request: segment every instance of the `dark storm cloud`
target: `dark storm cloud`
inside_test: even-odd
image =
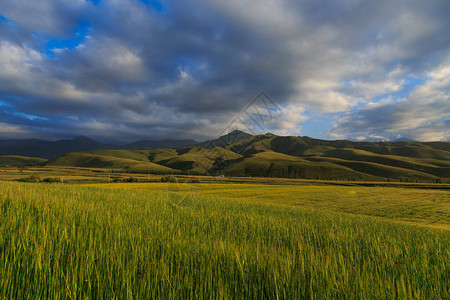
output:
[[[371,108],[370,103],[403,90],[406,79],[412,76],[425,76],[444,67],[449,56],[450,5],[445,1],[311,1],[239,0],[223,1],[162,1],[162,10],[137,0],[103,0],[95,5],[90,1],[79,0],[71,1],[48,0],[30,1],[5,0],[0,3],[0,13],[4,18],[0,23],[0,100],[8,106],[2,113],[0,136],[10,128],[22,129],[33,136],[53,136],[85,134],[111,140],[124,140],[159,137],[183,137],[206,138],[217,133],[261,90],[265,90],[289,112],[269,129],[288,134],[299,134],[306,109],[312,114],[335,113],[343,114],[329,134],[353,137],[352,120],[364,119],[366,130],[357,134],[381,135],[397,128],[383,128],[376,116],[381,112]],[[444,116],[423,123],[424,128],[439,126],[445,122]],[[439,94],[431,101],[438,101],[449,92],[444,86],[431,86]],[[393,124],[401,115],[384,113],[385,122]],[[60,49],[48,49],[48,40],[54,40]],[[76,37],[80,40],[78,45],[70,47],[67,41]],[[404,101],[417,101],[426,110],[429,104],[408,98]],[[21,114],[36,116],[24,123]],[[77,36],[80,26],[84,36]],[[413,125],[401,132],[415,129]],[[57,125],[58,131],[48,131]]]

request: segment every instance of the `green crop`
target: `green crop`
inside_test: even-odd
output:
[[[254,201],[236,200],[200,194],[190,208],[175,207],[167,198],[167,191],[158,191],[41,184],[0,182],[0,298],[11,299],[39,298],[162,299],[198,298],[313,299],[411,299],[444,299],[450,295],[450,232],[446,230],[395,223],[375,217],[354,215],[312,208],[277,205]]]

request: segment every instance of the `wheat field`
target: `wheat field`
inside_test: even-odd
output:
[[[138,184],[93,186],[0,182],[0,298],[139,299],[174,299],[187,298],[212,299],[244,298],[311,299],[442,299],[450,296],[450,233],[448,226],[449,192],[425,190],[414,199],[412,189],[380,190],[379,200],[373,199],[375,190],[347,190],[337,186],[327,190],[322,187],[265,187],[252,187],[223,185],[221,190],[213,186],[189,194],[192,201],[188,207],[176,205],[170,195],[183,196],[183,190],[169,191],[161,184],[151,187]],[[379,205],[378,213],[371,215],[363,210],[365,197],[372,212]],[[434,202],[441,212],[441,219],[428,207]],[[335,198],[334,207],[325,209],[326,203],[332,203]],[[405,199],[410,193],[411,207]],[[304,200],[308,205],[297,205]]]

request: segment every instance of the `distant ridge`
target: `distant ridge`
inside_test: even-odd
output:
[[[37,139],[25,139],[21,140],[17,139],[4,140],[0,140],[0,155],[15,155],[29,157],[36,157],[48,159],[52,159],[71,152],[76,152],[100,150],[113,150],[118,149],[141,150],[146,150],[162,148],[174,148],[199,143],[193,139],[182,140],[140,141],[124,145],[109,144],[105,144],[84,136],[79,136],[73,139],[63,139],[56,141],[49,141]]]
[[[112,148],[118,146],[114,145],[104,144],[84,136],[80,136],[73,139],[63,139],[56,141],[49,141],[36,139],[16,140],[0,140],[0,155],[15,155],[31,157],[38,157],[48,159],[54,158],[65,154],[69,152],[80,151],[88,151]]]

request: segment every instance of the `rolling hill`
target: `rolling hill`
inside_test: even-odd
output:
[[[102,150],[98,151],[69,153],[55,159],[48,161],[45,165],[52,166],[61,166],[84,167],[96,168],[119,169],[124,171],[140,173],[145,173],[149,172],[154,173],[180,173],[180,171],[166,166],[150,162],[147,157],[148,155],[148,151],[119,150]]]
[[[244,161],[265,163],[272,167],[266,169],[266,176],[296,177],[294,178],[345,179],[367,180],[372,179],[390,179],[412,181],[434,181],[441,177],[450,179],[450,143],[439,142],[435,143],[403,142],[375,142],[329,141],[314,139],[307,137],[282,137],[269,134],[253,137],[229,146],[230,150],[240,153],[246,157]],[[290,157],[290,162],[286,160],[280,161],[271,156],[261,156],[260,153],[271,153],[269,152],[280,153]],[[237,168],[244,171],[244,175],[249,175],[256,170],[254,168]],[[256,174],[261,175],[261,170]]]
[[[114,168],[140,172],[199,174],[242,176],[275,177],[342,180],[384,180],[429,182],[450,181],[450,143],[442,142],[423,143],[419,142],[356,142],[343,140],[333,141],[322,140],[305,137],[285,137],[269,134],[253,136],[240,132],[233,132],[218,139],[195,145],[169,149],[137,150],[101,150],[86,152],[70,153],[49,161],[47,165],[60,165],[84,167]]]
[[[199,147],[182,147],[171,151],[163,150],[151,150],[149,157],[150,161],[176,169],[185,173],[196,174],[200,174],[215,173],[221,171],[225,171],[225,163],[242,158],[242,155],[221,147],[215,147],[207,149]],[[219,160],[221,158],[221,163]]]
[[[0,166],[20,167],[27,166],[34,166],[43,164],[47,160],[45,159],[34,157],[28,157],[12,155],[2,155],[4,156],[0,156]]]

